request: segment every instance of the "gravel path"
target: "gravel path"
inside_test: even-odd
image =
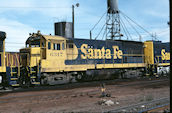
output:
[[[170,96],[170,92],[169,81],[168,79],[167,81],[151,84],[140,81],[139,82],[140,85],[131,85],[123,87],[120,86],[122,85],[106,85],[106,92],[112,95],[109,97],[101,98],[100,96],[101,94],[100,87],[91,87],[77,88],[65,90],[56,90],[27,92],[10,93],[5,95],[0,96],[0,113],[41,113],[68,112],[102,112],[113,109],[137,103],[151,101],[159,98],[168,97]],[[99,104],[102,100],[112,100],[115,104],[110,106],[105,105],[101,105]],[[124,82],[122,83],[123,85],[132,83],[139,83],[136,81],[134,82]]]

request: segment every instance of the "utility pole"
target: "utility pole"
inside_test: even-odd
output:
[[[74,10],[75,6],[73,4],[72,6],[72,37],[74,40],[74,21],[75,23],[74,17],[75,19],[74,14],[75,16]],[[79,7],[79,3],[78,4],[77,2],[76,7]]]
[[[169,26],[170,28],[170,14],[169,15],[169,21],[167,23]],[[169,9],[170,7],[170,0],[169,1]],[[168,11],[170,12],[170,10]]]
[[[72,37],[74,40],[74,5],[72,5]]]

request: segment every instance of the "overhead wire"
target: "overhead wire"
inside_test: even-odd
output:
[[[128,41],[129,38],[127,32],[126,33],[125,29],[121,23],[121,25],[123,30],[126,35]]]
[[[130,39],[133,40],[128,30],[127,29],[127,28],[124,23],[122,19],[121,20],[121,24],[124,30],[127,32]]]
[[[124,15],[126,17],[138,26],[147,33],[151,36],[153,35],[148,31],[145,29],[140,25],[136,22],[126,15],[121,11],[120,11],[122,15]]]
[[[123,16],[124,18],[135,31],[140,37],[141,35],[140,34],[136,29],[125,16]]]
[[[161,34],[165,32],[168,32],[170,30],[164,30],[158,33],[155,34]]]
[[[98,21],[93,27],[90,31],[90,34],[100,22],[105,15],[106,13],[107,15],[107,11],[104,13],[103,14],[99,20]],[[104,25],[103,26],[101,29],[101,30],[95,38],[95,40],[96,40],[102,31],[103,29],[106,24]],[[102,38],[103,40],[104,35]],[[109,9],[109,8],[108,7],[108,9]],[[91,37],[92,37],[92,36],[91,35]]]
[[[106,13],[107,12],[105,12],[98,21],[90,31],[94,30],[95,28],[99,23],[102,19]]]
[[[95,40],[97,39],[106,25],[107,24],[104,24],[97,36],[96,35]]]
[[[106,27],[103,34],[102,41],[104,39],[105,35],[107,32],[107,25]],[[109,21],[109,18],[106,22],[106,25]],[[110,32],[109,30],[108,34]],[[106,36],[106,38],[107,38],[107,37]]]
[[[106,33],[106,29],[108,28],[105,28],[102,38],[103,41],[104,38]]]

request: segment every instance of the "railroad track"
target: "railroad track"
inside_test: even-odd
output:
[[[133,112],[142,113],[147,112],[152,110],[152,111],[159,108],[167,108],[167,105],[168,107],[170,103],[170,99],[169,97],[166,97],[162,98],[146,102],[143,102],[127,106],[112,110],[108,111],[105,112],[114,112],[118,113],[121,112],[119,113],[124,112]]]
[[[161,112],[166,113],[170,113],[170,105],[168,103],[167,105],[163,105],[152,108],[147,111],[143,112],[143,113],[147,112],[145,113],[152,113]]]
[[[143,87],[147,85],[151,87],[151,86],[156,85],[162,83],[164,84],[168,82],[166,81],[169,81],[169,79],[162,79],[158,80],[145,81],[141,81],[134,83],[130,82],[127,84],[126,85],[124,81],[123,84],[119,84],[121,83],[118,81],[119,83],[116,83],[112,85],[119,87],[134,86],[142,85]],[[62,93],[64,94],[58,94],[56,95],[58,99],[59,98],[66,96],[77,97],[83,95],[81,96],[85,95],[90,96],[94,96],[98,94],[101,94],[101,92],[99,88],[97,88],[97,89],[93,91],[81,92],[72,92],[72,93],[67,91],[67,92]],[[5,103],[5,101],[6,99],[21,98],[34,96],[38,97],[36,96],[40,96],[42,95],[40,94],[30,94],[29,95],[19,96],[2,97],[0,97],[0,99],[1,103]],[[26,91],[42,91],[44,90],[43,89],[37,88],[33,88],[32,90],[30,89],[26,89]],[[22,92],[25,92],[22,90],[18,90],[14,91],[9,91],[1,94],[11,93]],[[58,89],[60,90],[62,88],[61,86],[65,87],[63,86],[67,87],[65,86],[67,85],[62,85],[58,87],[56,87],[54,88],[53,86],[53,90],[58,90]],[[43,87],[41,88],[45,88],[44,91],[45,89],[47,90],[52,90],[51,88],[47,89],[46,88],[47,87]],[[109,92],[116,90],[115,88],[113,89],[108,90],[111,91]],[[47,92],[47,96],[49,93],[50,92]],[[87,83],[83,83],[86,85],[87,85]],[[71,89],[69,88],[73,86],[71,86],[67,88]],[[101,83],[97,84],[97,85],[101,85],[99,84]],[[113,83],[109,83],[110,85]],[[45,95],[45,93],[42,94],[43,95]],[[90,85],[90,82],[89,83]]]
[[[99,86],[103,83],[105,83],[107,85],[113,85],[119,87],[132,86],[141,85],[146,86],[155,84],[159,82],[159,83],[162,82],[162,83],[166,81],[166,82],[169,81],[169,78],[165,77],[159,78],[158,79],[154,77],[150,78],[146,78],[134,79],[123,79],[109,80],[99,81],[83,82],[82,83],[78,82],[79,83],[64,84],[52,86],[41,86],[26,88],[17,88],[2,90],[0,90],[0,95],[3,94],[10,93],[25,92],[32,91],[36,91],[53,90],[62,90],[77,88],[88,87],[92,87]],[[143,83],[140,83],[141,82]]]

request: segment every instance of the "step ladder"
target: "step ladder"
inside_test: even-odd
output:
[[[38,82],[37,71],[37,67],[29,67],[28,71],[29,70],[28,76],[30,77],[31,83],[33,85],[40,85],[40,82]]]
[[[19,80],[18,80],[20,76],[20,64],[19,59],[17,55],[17,54],[14,55],[10,55],[9,64],[10,62],[10,71],[9,75],[11,75],[9,77],[10,81],[9,82],[10,84],[9,85],[17,87],[15,86],[19,86]],[[16,62],[18,64],[14,65],[13,64],[13,60],[16,60]],[[15,59],[14,57],[15,56]]]

